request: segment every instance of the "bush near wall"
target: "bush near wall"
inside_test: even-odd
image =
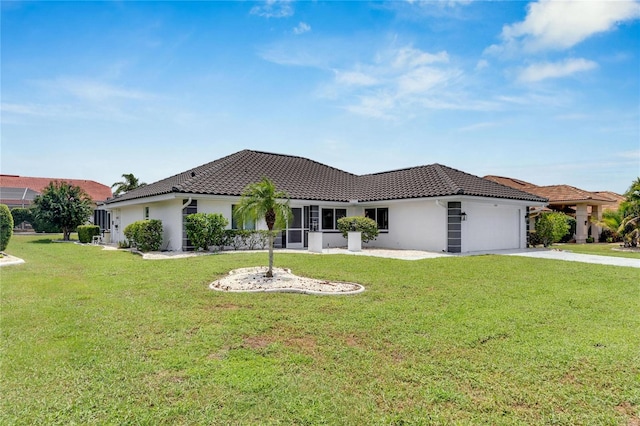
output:
[[[353,216],[349,217],[344,217],[337,220],[338,229],[342,232],[343,237],[347,238],[349,232],[361,232],[361,241],[365,243],[375,239],[379,233],[377,223],[373,219],[362,216]]]
[[[134,222],[125,227],[124,234],[130,244],[143,252],[152,251],[157,251],[161,248],[163,228],[161,220],[153,219]]]
[[[6,248],[12,236],[14,224],[13,217],[7,205],[3,204],[0,204],[0,251],[4,251]]]
[[[201,249],[207,252],[210,247],[223,247],[226,243],[226,239],[225,228],[228,224],[228,220],[223,215],[216,213],[195,213],[187,216],[185,225],[187,236],[196,250]]]
[[[78,234],[78,238],[81,243],[88,243],[92,242],[94,236],[100,235],[100,227],[96,225],[82,225],[78,226],[76,230]]]

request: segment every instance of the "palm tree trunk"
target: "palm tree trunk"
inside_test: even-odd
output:
[[[268,270],[265,276],[269,278],[273,277],[273,250],[274,238],[273,231],[269,230],[269,261]]]

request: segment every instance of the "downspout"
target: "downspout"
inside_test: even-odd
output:
[[[25,199],[28,191],[28,187],[27,189],[26,187],[23,195],[22,198],[21,202],[22,200],[22,208],[26,207],[25,206]]]
[[[192,200],[192,197],[189,197],[187,201],[183,204],[182,209],[182,210],[191,204]]]

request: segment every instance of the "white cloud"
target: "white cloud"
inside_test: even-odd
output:
[[[398,50],[393,61],[393,66],[397,68],[415,67],[428,64],[440,62],[448,63],[449,59],[447,52],[443,51],[433,54],[421,51],[412,47],[405,47]]]
[[[40,86],[50,89],[61,90],[71,94],[77,98],[90,101],[99,102],[116,99],[133,100],[148,100],[156,97],[152,94],[137,90],[124,88],[98,81],[81,78],[60,78],[55,80],[38,82]]]
[[[344,103],[343,108],[353,113],[376,118],[391,119],[414,116],[419,110],[448,109],[480,109],[493,108],[490,103],[469,101],[463,93],[453,87],[463,76],[463,71],[449,64],[449,54],[444,51],[434,53],[428,52],[409,46],[393,48],[379,52],[371,63],[358,63],[347,69],[334,69],[334,79],[332,83],[323,88],[323,96],[333,99],[342,99]]]
[[[291,16],[294,14],[293,8],[291,5],[291,0],[267,0],[266,2],[262,3],[251,8],[250,13],[256,15],[267,18],[283,18]]]
[[[481,123],[477,123],[463,127],[459,128],[458,131],[461,132],[471,132],[483,129],[492,128],[500,125],[500,123],[496,122],[479,122]]]
[[[518,80],[524,82],[535,82],[551,78],[557,78],[566,77],[578,72],[584,72],[595,68],[598,66],[595,62],[580,58],[575,59],[567,59],[561,62],[552,63],[546,62],[533,64],[523,69],[518,76]]]
[[[490,66],[488,61],[484,59],[482,59],[478,61],[475,68],[478,71],[484,69]]]
[[[357,86],[370,86],[378,84],[379,80],[375,77],[358,71],[341,71],[335,70],[335,81],[340,84],[346,85]]]
[[[504,26],[501,34],[502,44],[494,45],[487,49],[487,53],[511,53],[523,50],[529,52],[548,50],[562,50],[570,48],[575,45],[596,34],[612,30],[622,22],[640,18],[640,4],[637,0],[594,1],[539,0],[528,5],[527,15],[523,21]]]
[[[304,22],[300,22],[293,30],[294,34],[298,35],[301,34],[311,31],[311,26]]]

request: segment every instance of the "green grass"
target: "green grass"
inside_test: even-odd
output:
[[[576,253],[620,257],[640,259],[640,251],[635,251],[635,252],[619,250],[621,243],[591,243],[587,244],[555,244],[550,248],[555,248]]]
[[[585,424],[624,425],[638,422],[640,401],[640,269],[506,256],[479,256],[407,261],[358,256],[289,254],[276,253],[276,266],[290,267],[298,275],[362,283],[367,291],[357,296],[312,296],[296,294],[230,294],[210,291],[207,284],[233,268],[265,264],[267,255],[243,253],[149,262],[125,251],[103,251],[96,247],[51,242],[42,237],[13,236],[7,252],[26,260],[25,264],[1,268],[1,315],[0,424],[507,424]]]

